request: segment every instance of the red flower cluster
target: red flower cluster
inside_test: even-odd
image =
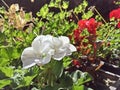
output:
[[[111,20],[111,18],[120,19],[120,8],[119,8],[117,9],[116,9],[110,12],[109,16],[110,18]]]
[[[90,34],[92,35],[96,35],[96,31],[97,27],[101,24],[98,22],[96,22],[94,18],[92,18],[88,20],[79,20],[78,23],[78,28],[74,30],[74,38],[75,42],[78,42],[82,40],[83,39],[85,38],[82,36],[80,36],[80,35],[84,29],[87,29]]]
[[[84,30],[86,27],[88,31],[90,34],[96,35],[96,29],[99,24],[100,23],[96,22],[94,18],[92,18],[88,20],[80,20],[78,23],[78,27],[80,30]]]
[[[86,27],[86,24],[87,20],[79,20],[78,23],[79,28],[82,32]]]
[[[120,8],[116,9],[112,11],[111,11],[109,15],[110,19],[113,18],[114,18],[114,19],[119,21],[120,19]],[[120,22],[118,22],[117,27],[118,28],[120,28]]]

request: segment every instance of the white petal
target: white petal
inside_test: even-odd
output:
[[[53,36],[49,35],[47,35],[43,38],[45,39],[42,39],[43,42],[46,41],[52,42]]]
[[[63,45],[70,43],[70,41],[68,37],[64,36],[60,36],[59,38],[63,43]]]
[[[61,47],[63,43],[62,42],[59,38],[54,37],[53,40],[53,44],[55,48],[57,48]]]
[[[58,61],[65,57],[66,53],[67,52],[58,52],[57,54],[56,52],[54,56],[53,54],[53,59],[58,60]]]
[[[38,59],[35,59],[35,63],[40,66],[45,64],[49,63],[51,59],[51,55],[47,54],[49,55],[46,55],[46,56],[42,58],[42,57]]]
[[[46,64],[50,62],[51,58],[51,55],[48,54],[43,58],[42,63],[42,64]]]
[[[50,50],[48,49],[51,49],[52,45],[52,36],[48,35],[45,36],[41,35],[37,37],[33,40],[32,45],[33,49],[38,53],[41,54],[42,53],[46,53]]]
[[[33,50],[34,48],[37,52],[40,48],[40,46],[42,42],[42,39],[46,36],[41,35],[39,36],[38,36],[33,40],[32,44]]]
[[[47,41],[43,43],[41,43],[41,45],[39,47],[40,51],[39,49],[39,53],[48,53],[50,49],[51,51],[52,47],[51,49],[51,44],[48,40],[48,43]]]
[[[69,48],[71,51],[72,52],[77,51],[76,47],[74,45],[70,44],[69,47]]]
[[[42,66],[43,65],[41,61],[39,60],[41,59],[35,59],[35,63],[40,66]]]
[[[24,49],[23,53],[22,51],[21,59],[23,63],[23,68],[26,68],[24,69],[34,66],[36,63],[34,61],[36,57],[35,58],[35,54],[32,47],[27,47],[29,48]]]
[[[72,54],[72,52],[76,51],[75,45],[74,47],[72,44],[69,44],[66,48],[66,56],[67,56]]]
[[[54,55],[55,51],[54,49],[49,49],[49,50],[47,54],[52,55]]]

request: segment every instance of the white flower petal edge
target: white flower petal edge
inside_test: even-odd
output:
[[[31,47],[29,47],[25,49],[24,50],[21,56],[21,59],[23,63],[23,69],[26,69],[31,67],[37,64],[38,65],[40,66],[45,64],[49,63],[51,59],[51,55],[49,54],[42,53],[42,54],[35,52],[33,48]],[[49,51],[49,53],[53,52],[51,51],[53,50]]]
[[[76,51],[75,45],[74,47],[71,43],[70,45],[70,41],[69,38],[64,36],[61,36],[59,37],[58,38],[53,40],[54,41],[55,55],[54,53],[53,58],[56,60],[60,60],[64,58],[64,57],[72,54],[72,52]],[[59,43],[58,44],[58,42],[59,42]],[[61,43],[61,44],[60,45],[60,43]]]
[[[58,60],[59,61],[65,57],[66,53],[64,52],[56,52],[53,56],[54,61],[55,60]]]
[[[21,58],[23,65],[23,67],[24,69],[29,68],[35,65],[36,63],[34,61],[36,57],[32,47],[29,47],[25,49],[24,50],[22,53]]]

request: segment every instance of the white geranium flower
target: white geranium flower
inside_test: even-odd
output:
[[[53,56],[54,59],[56,60],[60,60],[66,56],[69,55],[73,54],[71,53],[75,51],[76,51],[75,45],[74,47],[71,43],[70,45],[70,41],[69,38],[64,36],[61,36],[57,38],[53,38],[53,41],[55,52]]]
[[[69,38],[64,36],[61,36],[57,38],[58,37],[54,37],[49,35],[43,36],[45,35],[41,35],[37,37],[33,40],[32,45],[32,47],[27,47],[29,48],[24,49],[23,53],[22,51],[21,59],[23,63],[23,68],[28,68],[33,66],[37,64],[38,65],[40,66],[46,64],[50,62],[51,58],[55,59],[56,60],[60,60],[64,58],[65,56],[73,54],[71,53],[77,50],[76,49],[72,44],[70,44]]]
[[[49,63],[51,59],[51,57],[54,53],[54,49],[51,48],[51,44],[52,36],[49,35],[45,36],[42,35],[37,37],[33,40],[32,45],[32,47],[29,47],[25,49],[24,50],[21,56],[21,59],[23,63],[23,68],[28,68],[33,66],[37,64],[38,65],[43,65]]]

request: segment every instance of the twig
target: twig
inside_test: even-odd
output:
[[[1,0],[6,7],[9,8],[8,4],[3,0]]]

